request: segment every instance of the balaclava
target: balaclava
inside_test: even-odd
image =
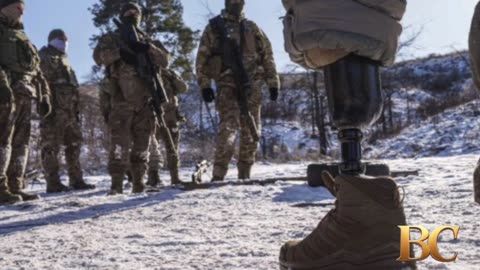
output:
[[[61,29],[54,29],[49,33],[48,40],[48,44],[51,46],[64,53],[66,53],[68,49],[68,38],[65,32]]]
[[[232,3],[232,0],[225,0],[225,5],[226,11],[230,14],[238,17],[243,13],[245,4],[245,1],[243,0],[238,3]]]
[[[120,17],[123,23],[130,23],[136,26],[139,26],[141,21],[142,15],[142,10],[141,8],[138,4],[131,2],[124,5],[121,10]],[[128,16],[126,17],[124,16],[127,11],[132,9],[136,10],[139,12],[139,16]]]

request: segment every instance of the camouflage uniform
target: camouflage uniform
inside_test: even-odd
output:
[[[179,124],[182,120],[178,110],[178,95],[187,91],[188,87],[186,83],[173,71],[165,68],[162,72],[162,78],[167,95],[170,101],[169,103],[163,105],[165,121],[172,137],[176,149],[171,149],[168,143],[165,143],[167,157],[167,164],[171,177],[172,184],[180,184],[179,173],[179,169],[180,163],[178,149],[180,137]],[[158,172],[163,165],[163,159],[158,142],[163,140],[165,142],[168,140],[168,134],[165,128],[158,128],[152,138],[150,150],[149,173],[149,183],[153,186],[159,183]]]
[[[147,168],[149,142],[154,130],[154,115],[148,103],[150,96],[149,84],[137,75],[134,65],[127,63],[122,54],[126,53],[133,54],[133,52],[117,31],[108,33],[100,38],[94,52],[94,58],[97,64],[106,67],[109,76],[111,109],[108,118],[110,137],[109,162],[108,167],[112,180],[112,194],[123,193],[123,179],[127,169],[130,165],[133,181],[133,192],[138,193],[144,190],[143,178]],[[156,65],[163,68],[168,65],[169,55],[163,48],[153,45],[151,40],[144,34],[139,32],[141,40],[150,44],[148,52]]]
[[[80,155],[82,140],[83,142],[80,123],[79,108],[79,93],[78,89],[79,85],[75,74],[69,63],[67,55],[59,50],[50,45],[40,49],[41,68],[49,84],[52,94],[52,104],[53,110],[51,116],[42,120],[41,125],[42,164],[44,169],[47,182],[47,192],[65,191],[66,187],[61,184],[59,174],[59,167],[58,156],[61,144],[65,146],[65,157],[67,165],[69,178],[69,185],[75,189],[86,189],[94,187],[85,184],[79,159]]]
[[[40,61],[37,50],[26,35],[21,24],[9,22],[2,14],[0,18],[0,89],[2,96],[8,92],[14,95],[8,102],[2,101],[0,107],[0,204],[18,201],[10,193],[17,194],[25,200],[37,199],[39,197],[27,194],[21,191],[24,185],[24,175],[27,163],[29,142],[31,127],[31,121],[32,99],[38,99],[43,117],[48,115],[50,110],[49,102],[50,94],[49,90],[40,71]],[[43,87],[36,87],[36,81],[42,81]]]
[[[234,145],[236,133],[240,128],[240,146],[238,166],[239,172],[239,178],[250,178],[250,169],[254,162],[258,143],[254,141],[250,133],[245,120],[241,116],[235,93],[244,89],[237,89],[231,70],[224,67],[219,46],[219,34],[215,31],[210,23],[204,31],[200,43],[196,64],[196,68],[199,86],[203,89],[211,88],[211,79],[215,80],[217,88],[216,106],[220,119],[219,134],[217,135],[215,159],[213,174],[213,180],[223,180],[228,170],[229,163],[234,153]],[[271,91],[280,87],[270,42],[263,31],[253,22],[244,18],[243,14],[237,17],[224,10],[221,15],[224,19],[227,32],[240,44],[241,37],[241,23],[244,27],[243,64],[251,79],[252,91],[249,95],[248,106],[250,113],[254,116],[258,130],[261,130],[260,126],[262,94],[262,86],[266,83]]]

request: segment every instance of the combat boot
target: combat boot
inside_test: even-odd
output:
[[[141,193],[145,192],[145,188],[146,188],[145,184],[141,181],[137,181],[133,183],[132,189],[132,193],[135,194]]]
[[[20,202],[24,201],[23,200],[21,196],[13,194],[7,190],[3,190],[1,191],[0,192],[0,206],[5,205],[14,204]]]
[[[238,171],[238,179],[250,179],[251,170],[252,166],[253,165],[242,162],[239,162],[237,165]]]
[[[92,190],[96,188],[96,186],[92,184],[88,184],[83,180],[79,180],[81,181],[76,181],[72,184],[70,184],[70,188],[73,188],[71,189],[81,191],[84,190]]]
[[[109,196],[113,196],[123,194],[123,175],[112,175],[112,179],[111,188],[110,192],[108,194]]]
[[[32,201],[40,199],[40,196],[35,194],[32,194],[21,191],[12,191],[12,194],[17,195],[21,197],[23,201]]]
[[[132,185],[132,192],[133,194],[144,193],[146,188],[145,184],[143,181],[144,176],[144,172],[142,172],[139,170],[131,170],[133,178]]]
[[[477,167],[475,168],[473,180],[474,182],[474,199],[479,205],[480,203],[480,159],[477,164]]]
[[[152,170],[148,172],[148,180],[146,184],[151,187],[157,187],[161,182],[159,172],[158,170]]]
[[[170,169],[171,183],[173,185],[181,185],[182,183],[181,179],[180,181],[179,173],[178,169]]]
[[[46,192],[49,193],[59,193],[66,192],[70,191],[69,187],[62,184],[60,180],[61,179],[55,178],[57,179],[47,179],[47,188]]]
[[[334,187],[337,198],[334,209],[327,214],[315,230],[302,241],[292,241],[285,244],[280,250],[280,269],[285,270],[385,270],[405,270],[416,269],[415,264],[408,264],[396,261],[400,253],[400,234],[399,225],[405,225],[406,221],[397,186],[393,179],[386,177],[375,178],[364,176],[341,175],[334,179],[330,174],[325,172],[322,176],[329,183],[334,183]]]

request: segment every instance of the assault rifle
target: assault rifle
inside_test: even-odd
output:
[[[146,82],[147,82],[151,93],[150,105],[154,113],[157,120],[157,125],[165,129],[167,133],[167,143],[171,149],[177,150],[170,131],[165,122],[163,109],[161,105],[169,102],[168,97],[163,85],[160,75],[160,68],[154,64],[149,54],[146,52],[144,53],[135,53],[137,58],[137,63],[135,67],[138,76]],[[130,24],[124,24],[114,17],[113,21],[118,28],[122,39],[128,44],[136,43],[142,41],[135,26]],[[131,51],[128,47],[124,49]]]
[[[196,163],[196,168],[194,173],[192,175],[192,183],[201,183],[202,181],[202,176],[206,173],[208,169],[211,165],[211,163],[206,160],[203,160],[203,161],[197,164]]]
[[[210,23],[213,28],[219,35],[220,50],[224,66],[232,71],[236,86],[237,101],[240,109],[241,117],[245,119],[251,135],[255,142],[259,142],[260,138],[259,132],[254,118],[248,108],[248,95],[252,93],[252,88],[250,78],[243,64],[243,49],[245,41],[244,39],[245,27],[243,22],[240,23],[240,37],[241,35],[240,47],[237,43],[236,40],[230,37],[225,27],[225,21],[220,15],[210,20]]]

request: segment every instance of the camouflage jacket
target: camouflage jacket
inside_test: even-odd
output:
[[[13,25],[6,20],[3,16],[0,16],[0,83],[8,87],[15,88],[13,92],[20,92],[40,99],[44,96],[50,96],[50,90],[44,79],[43,75],[40,69],[40,60],[37,49],[31,42],[24,31],[23,25],[19,24]]]
[[[76,75],[69,62],[67,55],[52,47],[48,46],[49,47],[44,47],[39,51],[41,62],[41,69],[50,87],[52,94],[52,105],[55,110],[61,109],[68,110],[74,113],[78,113],[79,93],[78,89],[79,85]]]
[[[120,55],[120,48],[124,48],[128,50],[128,45],[122,39],[118,32],[110,32],[101,37],[94,51],[94,59],[97,65],[105,67],[110,77],[116,79],[126,76],[136,76],[136,72],[134,67],[123,62]],[[156,65],[160,68],[167,68],[170,58],[168,51],[163,47],[159,41],[152,40],[145,35],[139,32],[141,40],[149,42],[152,46],[150,48],[149,53],[155,65]]]
[[[270,88],[279,88],[280,84],[278,75],[276,69],[271,43],[263,31],[253,22],[244,18],[243,16],[239,19],[234,18],[223,11],[221,16],[225,19],[225,27],[232,37],[240,44],[240,26],[242,22],[245,28],[243,52],[243,63],[252,80],[264,80]],[[196,71],[199,85],[202,89],[210,87],[212,79],[218,82],[225,80],[232,81],[227,77],[231,77],[231,71],[224,68],[221,54],[222,48],[220,48],[219,33],[216,33],[210,24],[204,30],[201,40],[196,61]]]
[[[173,70],[167,69],[162,69],[161,76],[165,90],[170,101],[169,103],[163,104],[163,108],[165,112],[176,111],[178,108],[178,95],[184,93],[188,91],[188,86],[182,78],[176,74]],[[100,108],[103,115],[109,115],[115,98],[115,93],[119,92],[119,86],[116,80],[105,78],[101,83],[99,88],[100,92],[99,91]]]
[[[168,69],[163,69],[161,75],[165,90],[170,101],[169,103],[163,105],[163,109],[164,107],[165,112],[172,111],[176,111],[179,105],[178,102],[178,95],[184,93],[188,91],[188,86],[185,81],[172,70]]]

